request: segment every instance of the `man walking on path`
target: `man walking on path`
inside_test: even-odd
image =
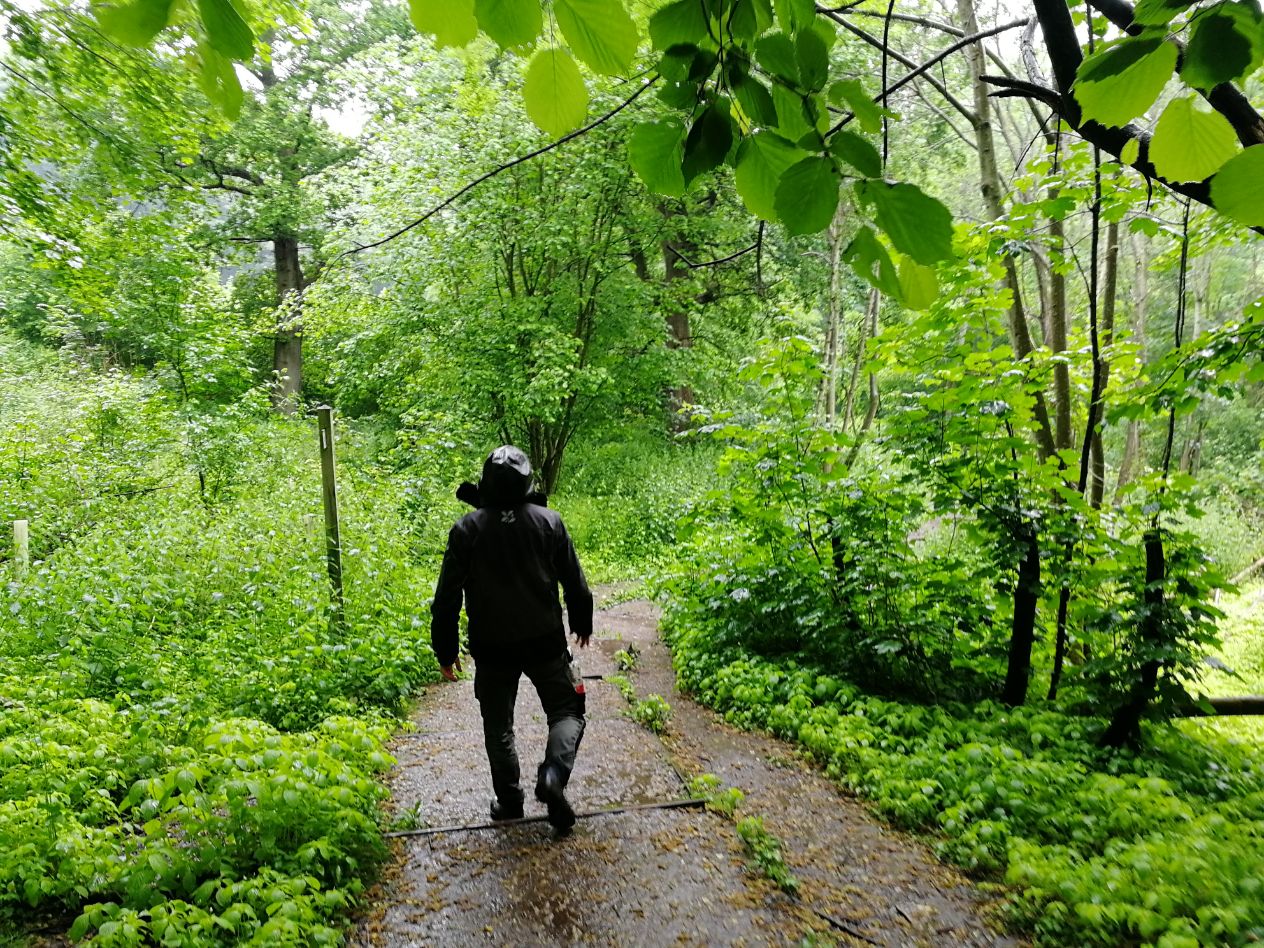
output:
[[[569,830],[576,818],[564,794],[585,727],[583,683],[573,682],[557,587],[563,587],[571,632],[582,649],[592,634],[593,600],[571,541],[560,516],[545,506],[543,496],[530,493],[531,467],[527,455],[510,444],[497,448],[485,461],[478,487],[457,493],[477,506],[452,527],[432,605],[431,643],[445,679],[453,681],[460,670],[458,624],[463,595],[468,619],[469,651],[476,664],[474,687],[481,712],[486,747],[496,799],[491,804],[492,820],[520,819],[524,814],[513,719],[520,676],[526,673],[538,694],[550,728],[545,757],[538,769],[535,797],[547,805],[549,822],[558,830]]]

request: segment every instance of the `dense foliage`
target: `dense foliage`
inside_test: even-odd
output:
[[[970,1],[823,8],[797,0],[683,0],[632,7],[617,0],[418,0],[350,6],[321,0],[0,3],[0,523],[29,522],[30,566],[0,544],[0,922],[115,943],[334,942],[382,855],[384,740],[436,669],[426,641],[426,603],[460,482],[498,442],[523,444],[597,582],[661,575],[682,682],[735,722],[793,739],[894,822],[931,834],[946,859],[1009,885],[1012,924],[1048,943],[1243,943],[1261,937],[1261,731],[1248,720],[1173,722],[1264,686],[1256,575],[1264,562],[1264,303],[1258,298],[1264,122],[1256,108],[1262,16],[1253,4],[1034,0],[1024,20]],[[338,409],[346,624],[329,610],[312,407]],[[741,831],[767,873],[784,872],[774,824]],[[667,724],[671,704],[650,694],[631,713],[654,730]]]

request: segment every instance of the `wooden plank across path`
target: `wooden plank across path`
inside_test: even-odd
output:
[[[657,611],[642,600],[599,612],[594,647],[581,654],[585,674],[613,674],[613,652],[635,642],[643,653],[639,670],[632,676],[639,694],[662,693],[673,705],[672,725],[664,741],[626,718],[624,700],[608,681],[589,681],[589,722],[568,796],[578,811],[602,817],[581,820],[571,835],[557,839],[530,793],[547,730],[533,688],[523,679],[516,712],[528,818],[487,828],[490,787],[472,681],[435,686],[414,714],[415,730],[398,736],[393,747],[398,763],[390,777],[395,811],[415,813],[422,825],[391,840],[396,853],[369,911],[350,936],[352,945],[798,945],[811,936],[819,943],[901,945],[1013,945],[987,925],[985,900],[965,881],[937,864],[920,845],[878,824],[814,769],[794,758],[790,747],[765,737],[738,733],[673,691],[669,656],[657,636]],[[753,871],[731,821],[695,805],[681,774],[709,770],[748,793],[741,812],[759,814],[785,845],[785,858],[802,883],[800,899],[790,897]]]

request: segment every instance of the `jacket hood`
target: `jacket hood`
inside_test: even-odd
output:
[[[484,463],[478,487],[480,506],[502,508],[517,506],[525,502],[530,488],[532,471],[530,462],[523,450],[511,445],[503,445],[492,452]]]

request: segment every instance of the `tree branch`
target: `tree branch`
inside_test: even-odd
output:
[[[1255,109],[1242,91],[1230,83],[1221,83],[1208,92],[1200,92],[1208,102],[1230,122],[1244,147],[1264,143],[1264,118]],[[1139,35],[1144,27],[1134,22],[1134,7],[1126,0],[1089,0],[1090,4],[1121,30],[1131,35]],[[1184,55],[1185,43],[1178,38],[1171,40]]]
[[[880,39],[848,22],[838,15],[818,7],[818,13],[822,13],[837,23],[846,30],[876,49],[885,50],[887,54],[909,68],[917,68],[917,63],[895,50],[885,47]],[[973,125],[976,121],[975,113],[954,97],[945,85],[931,75],[922,77],[955,109]]]
[[[884,89],[873,100],[879,103],[891,94],[925,73],[935,65],[950,55],[971,44],[981,40],[1028,24],[1028,18],[1023,18],[967,36],[946,48]],[[828,130],[828,134],[833,134],[854,119],[854,113],[850,113]]]
[[[542,155],[584,135],[608,121],[631,105],[655,83],[658,77],[654,76],[644,83],[630,96],[618,105],[590,123],[563,136],[548,144],[498,166],[474,179],[410,223],[374,242],[355,246],[333,257],[329,262],[330,266],[342,258],[384,245],[421,225],[435,215],[453,204],[480,184],[510,169]]]

